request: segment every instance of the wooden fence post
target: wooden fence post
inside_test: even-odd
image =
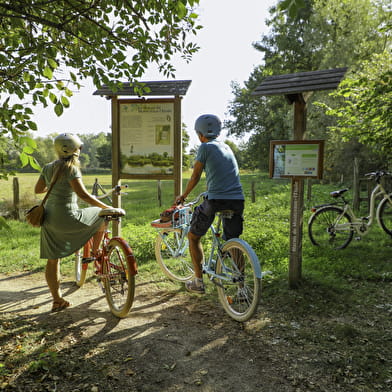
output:
[[[160,208],[162,205],[162,193],[161,184],[161,180],[158,180],[157,183],[157,188],[158,200],[158,204]]]
[[[310,201],[312,197],[312,183],[310,178],[308,178],[307,181],[307,201]]]
[[[360,189],[359,168],[358,159],[356,156],[354,159],[353,186],[353,209],[355,210],[359,210],[360,206]]]
[[[252,181],[251,186],[251,197],[252,203],[255,203],[256,199],[255,183],[256,182]]]
[[[20,205],[19,186],[19,181],[17,177],[14,177],[13,180],[13,207],[14,209],[13,214],[15,219],[18,220],[20,219]]]

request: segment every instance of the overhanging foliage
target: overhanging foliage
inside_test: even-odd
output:
[[[132,83],[142,76],[149,65],[156,64],[164,76],[172,76],[175,71],[171,62],[174,55],[179,54],[188,62],[198,48],[194,43],[188,41],[188,36],[195,34],[200,27],[196,24],[197,14],[192,11],[200,0],[60,0],[55,2],[47,0],[15,0],[0,3],[0,138],[11,138],[20,151],[22,163],[37,167],[31,153],[35,146],[33,141],[25,134],[30,130],[35,131],[37,127],[33,120],[33,107],[38,104],[45,106],[52,105],[56,114],[60,116],[69,105],[74,91],[79,89],[81,80],[91,77],[97,89],[105,83],[115,90],[120,87],[120,80],[127,80]],[[6,175],[5,169],[0,166],[0,178]],[[133,87],[143,91],[143,86],[136,83]],[[0,150],[0,159],[5,159],[4,151]]]

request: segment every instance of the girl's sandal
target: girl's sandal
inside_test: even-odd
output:
[[[51,312],[58,312],[67,308],[71,306],[71,303],[63,299],[60,301],[54,301],[53,304]]]

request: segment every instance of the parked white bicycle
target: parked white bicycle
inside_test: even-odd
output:
[[[355,233],[357,240],[367,234],[369,230],[376,218],[379,225],[386,233],[392,236],[392,194],[388,194],[381,182],[382,176],[392,176],[392,173],[380,171],[367,173],[366,176],[375,181],[376,185],[371,193],[370,202],[369,215],[365,217],[357,217],[354,213],[348,202],[344,197],[344,193],[349,189],[338,190],[330,193],[333,198],[340,199],[337,202],[319,205],[312,208],[313,213],[308,222],[308,233],[311,241],[314,245],[328,247],[335,249],[343,249],[349,245]],[[376,199],[382,196],[382,198],[376,209]]]

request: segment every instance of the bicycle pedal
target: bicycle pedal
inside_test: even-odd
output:
[[[82,264],[87,264],[92,262],[96,260],[96,258],[94,257],[85,257],[87,258],[82,258]]]

